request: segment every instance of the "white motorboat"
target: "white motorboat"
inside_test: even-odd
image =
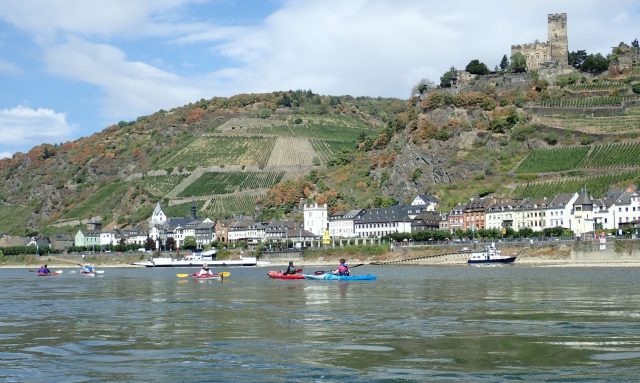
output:
[[[468,260],[468,264],[505,264],[512,263],[516,260],[516,256],[505,256],[501,254],[501,251],[496,248],[494,243],[491,243],[491,245],[485,247],[485,250],[481,252],[473,252]]]

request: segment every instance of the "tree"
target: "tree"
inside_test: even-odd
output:
[[[470,61],[468,65],[465,68],[466,71],[472,74],[480,75],[484,75],[490,72],[489,71],[489,70],[485,64],[476,59]]]
[[[594,74],[598,74],[603,72],[607,70],[609,66],[609,60],[603,56],[599,53],[595,54],[591,54],[587,56],[582,65],[580,69],[585,72],[588,72]]]
[[[511,63],[510,68],[512,72],[517,73],[522,73],[527,71],[527,67],[526,58],[521,52],[515,52],[511,57]]]
[[[170,237],[166,239],[165,246],[166,250],[167,250],[171,251],[176,249],[176,242],[174,238],[172,237]]]
[[[509,61],[506,54],[504,54],[502,59],[499,65],[501,71],[506,71],[509,67]]]
[[[423,79],[418,82],[418,83],[412,90],[412,95],[417,95],[425,93],[429,91],[430,90],[435,88],[435,83],[427,79]]]
[[[576,50],[578,51],[573,51],[568,54],[568,64],[572,66],[577,69],[580,69],[582,65],[587,57],[587,54],[585,50]]]
[[[637,38],[635,39],[631,42],[631,46],[639,49],[640,45]]]
[[[196,248],[197,246],[196,240],[195,237],[191,236],[187,236],[184,240],[184,248],[187,249],[192,250]]]
[[[455,67],[452,66],[449,70],[442,75],[440,79],[440,87],[443,88],[447,88],[451,87],[451,82],[455,77],[456,79],[456,71]]]

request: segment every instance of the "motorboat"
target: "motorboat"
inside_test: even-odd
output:
[[[468,264],[507,264],[512,263],[516,260],[516,256],[506,256],[502,255],[500,250],[496,248],[495,243],[490,243],[492,244],[485,247],[484,251],[480,252],[472,252],[468,260]]]

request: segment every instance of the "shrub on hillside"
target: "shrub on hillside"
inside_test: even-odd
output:
[[[640,83],[633,85],[632,89],[633,93],[638,94],[640,94]]]

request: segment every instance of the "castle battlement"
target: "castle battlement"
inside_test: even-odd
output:
[[[533,43],[525,43],[521,44],[511,45],[511,49],[536,49],[545,48],[549,46],[549,42],[535,42]]]

